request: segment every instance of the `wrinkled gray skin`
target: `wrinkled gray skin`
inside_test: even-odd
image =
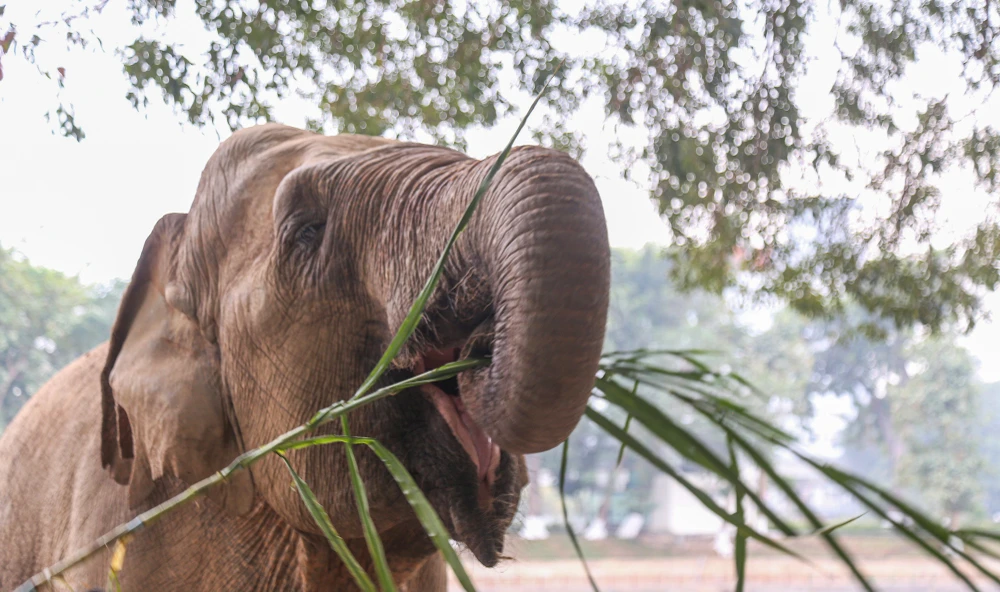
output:
[[[118,524],[228,464],[236,455],[306,421],[317,409],[350,396],[375,364],[425,281],[448,236],[494,159],[477,161],[449,149],[357,136],[324,137],[282,126],[266,125],[235,133],[208,162],[189,214],[168,214],[152,229],[121,307],[110,341],[68,366],[34,396],[0,439],[0,590],[7,590]],[[490,355],[492,364],[460,376],[456,393],[473,421],[503,450],[481,470],[433,400],[455,401],[454,385],[436,393],[418,388],[377,402],[350,415],[352,434],[377,437],[405,463],[448,527],[488,567],[500,560],[504,536],[527,478],[522,454],[550,449],[567,437],[585,409],[603,340],[609,289],[609,249],[601,203],[591,179],[569,156],[527,146],[513,150],[456,248],[417,332],[382,382],[395,381],[451,358]],[[146,529],[129,544],[121,580],[125,590],[346,590],[354,587],[295,493],[284,465],[272,456],[223,487]],[[375,456],[361,447],[357,451],[372,510],[396,579],[408,590],[444,590],[444,567],[395,483]],[[290,453],[290,461],[310,484],[359,559],[370,569],[341,446],[333,445]],[[105,585],[109,553],[104,553],[66,576],[77,589]]]

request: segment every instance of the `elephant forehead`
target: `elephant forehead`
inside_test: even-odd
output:
[[[275,192],[283,179],[297,168],[396,143],[392,140],[364,136],[344,135],[328,137],[277,124],[268,124],[239,131],[220,145],[205,167],[186,223],[186,244],[182,247],[181,268],[198,280],[211,282],[218,279],[215,275],[228,265],[245,267],[247,259],[258,256],[269,244],[272,231],[271,209]]]

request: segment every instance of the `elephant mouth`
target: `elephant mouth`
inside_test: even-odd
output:
[[[461,445],[476,468],[478,483],[478,495],[481,508],[485,510],[489,507],[500,461],[501,450],[475,421],[467,411],[460,394],[456,377],[447,380],[421,386],[420,390],[434,405],[438,412],[444,419],[454,437]],[[458,359],[461,349],[454,348],[446,350],[432,350],[421,356],[414,369],[416,374],[431,370]]]
[[[431,490],[424,490],[453,539],[465,545],[484,566],[491,567],[500,561],[506,531],[516,510],[520,487],[516,473],[517,460],[502,450],[466,410],[457,377],[415,388],[433,408],[453,438],[424,440],[421,445],[435,448],[447,464],[438,466],[444,471],[427,483]],[[462,348],[449,347],[444,349],[430,349],[413,356],[410,371],[416,375],[461,358]]]

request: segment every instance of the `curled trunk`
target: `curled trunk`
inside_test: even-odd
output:
[[[566,439],[580,419],[590,395],[603,344],[610,286],[610,255],[605,218],[597,190],[589,176],[567,155],[532,147],[514,152],[501,170],[482,205],[477,227],[471,228],[468,245],[481,265],[492,293],[493,315],[482,330],[492,334],[492,365],[460,377],[460,391],[472,417],[505,450],[515,453],[535,453],[551,448]],[[477,346],[474,338],[468,347]]]

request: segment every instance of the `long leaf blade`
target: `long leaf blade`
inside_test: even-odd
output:
[[[466,592],[475,592],[475,588],[465,569],[450,543],[449,534],[435,511],[412,477],[395,455],[376,440],[370,440],[365,442],[383,462],[397,483],[435,546],[442,554]]]
[[[565,485],[568,454],[569,438],[563,444],[560,470],[559,477],[559,492],[565,528],[577,555],[581,562],[591,587],[594,592],[600,592],[599,588],[593,577],[586,559],[575,532],[569,520],[567,506],[565,496]]]
[[[734,523],[733,516],[720,507],[708,494],[685,478],[681,473],[672,467],[647,447],[632,436],[624,431],[609,419],[591,407],[587,407],[585,413],[588,418],[615,438],[624,443],[634,452],[649,462],[658,469],[674,479],[694,496],[709,510],[717,515],[725,522],[744,529],[748,536],[769,547],[807,563],[810,563],[805,557],[770,537],[764,535],[747,525],[739,525]]]
[[[350,440],[344,440],[345,448],[352,487],[354,494],[359,516],[362,523],[365,540],[373,561],[376,575],[383,592],[393,592],[397,589],[391,572],[381,539],[371,517],[366,489],[357,464]],[[344,415],[341,420],[344,436],[350,436],[348,420]]]
[[[842,546],[832,532],[822,530],[822,523],[805,501],[798,494],[789,482],[784,478],[780,474],[767,459],[765,455],[735,430],[731,428],[724,419],[712,416],[695,405],[695,409],[714,422],[716,426],[724,431],[728,439],[738,445],[740,449],[747,453],[753,461],[778,487],[817,531],[831,549],[851,571],[857,581],[869,592],[873,592],[874,589],[851,556]]]
[[[396,456],[375,439],[363,437],[354,437],[339,435],[328,435],[310,438],[290,443],[281,447],[282,451],[306,448],[312,446],[336,443],[348,443],[368,446],[382,461],[400,488],[434,545],[442,554],[452,569],[463,588],[468,592],[475,592],[475,587],[450,543],[450,536],[437,514],[412,477]]]
[[[350,550],[344,540],[335,529],[327,513],[317,499],[309,486],[294,469],[284,454],[278,453],[292,477],[294,484],[308,511],[327,539],[332,549],[338,556],[354,579],[359,588],[364,592],[376,592],[376,588],[367,573]]]
[[[641,397],[631,397],[624,387],[610,380],[597,379],[595,385],[604,393],[606,400],[620,407],[630,414],[647,429],[681,454],[731,483],[753,501],[776,527],[786,535],[796,535],[795,531],[754,492],[745,486],[732,472],[728,464],[723,461],[692,433],[669,418],[657,408]]]
[[[849,481],[839,479],[832,473],[825,471],[823,466],[804,455],[799,456],[805,460],[827,476],[833,478],[841,487],[883,519],[892,524],[895,529],[922,549],[943,564],[972,591],[977,592],[979,589],[964,572],[959,569],[952,560],[929,544],[917,533],[902,523],[892,518],[886,510],[855,487]]]
[[[743,592],[745,584],[745,576],[747,553],[747,537],[738,527],[735,534],[734,549],[734,557],[737,580],[736,585],[736,592]],[[743,506],[744,496],[740,489],[734,488],[736,498],[735,502],[736,506],[734,520],[741,524],[745,524],[745,515]],[[740,470],[734,445],[731,438],[727,438],[727,444],[732,470],[736,476],[740,478]]]

